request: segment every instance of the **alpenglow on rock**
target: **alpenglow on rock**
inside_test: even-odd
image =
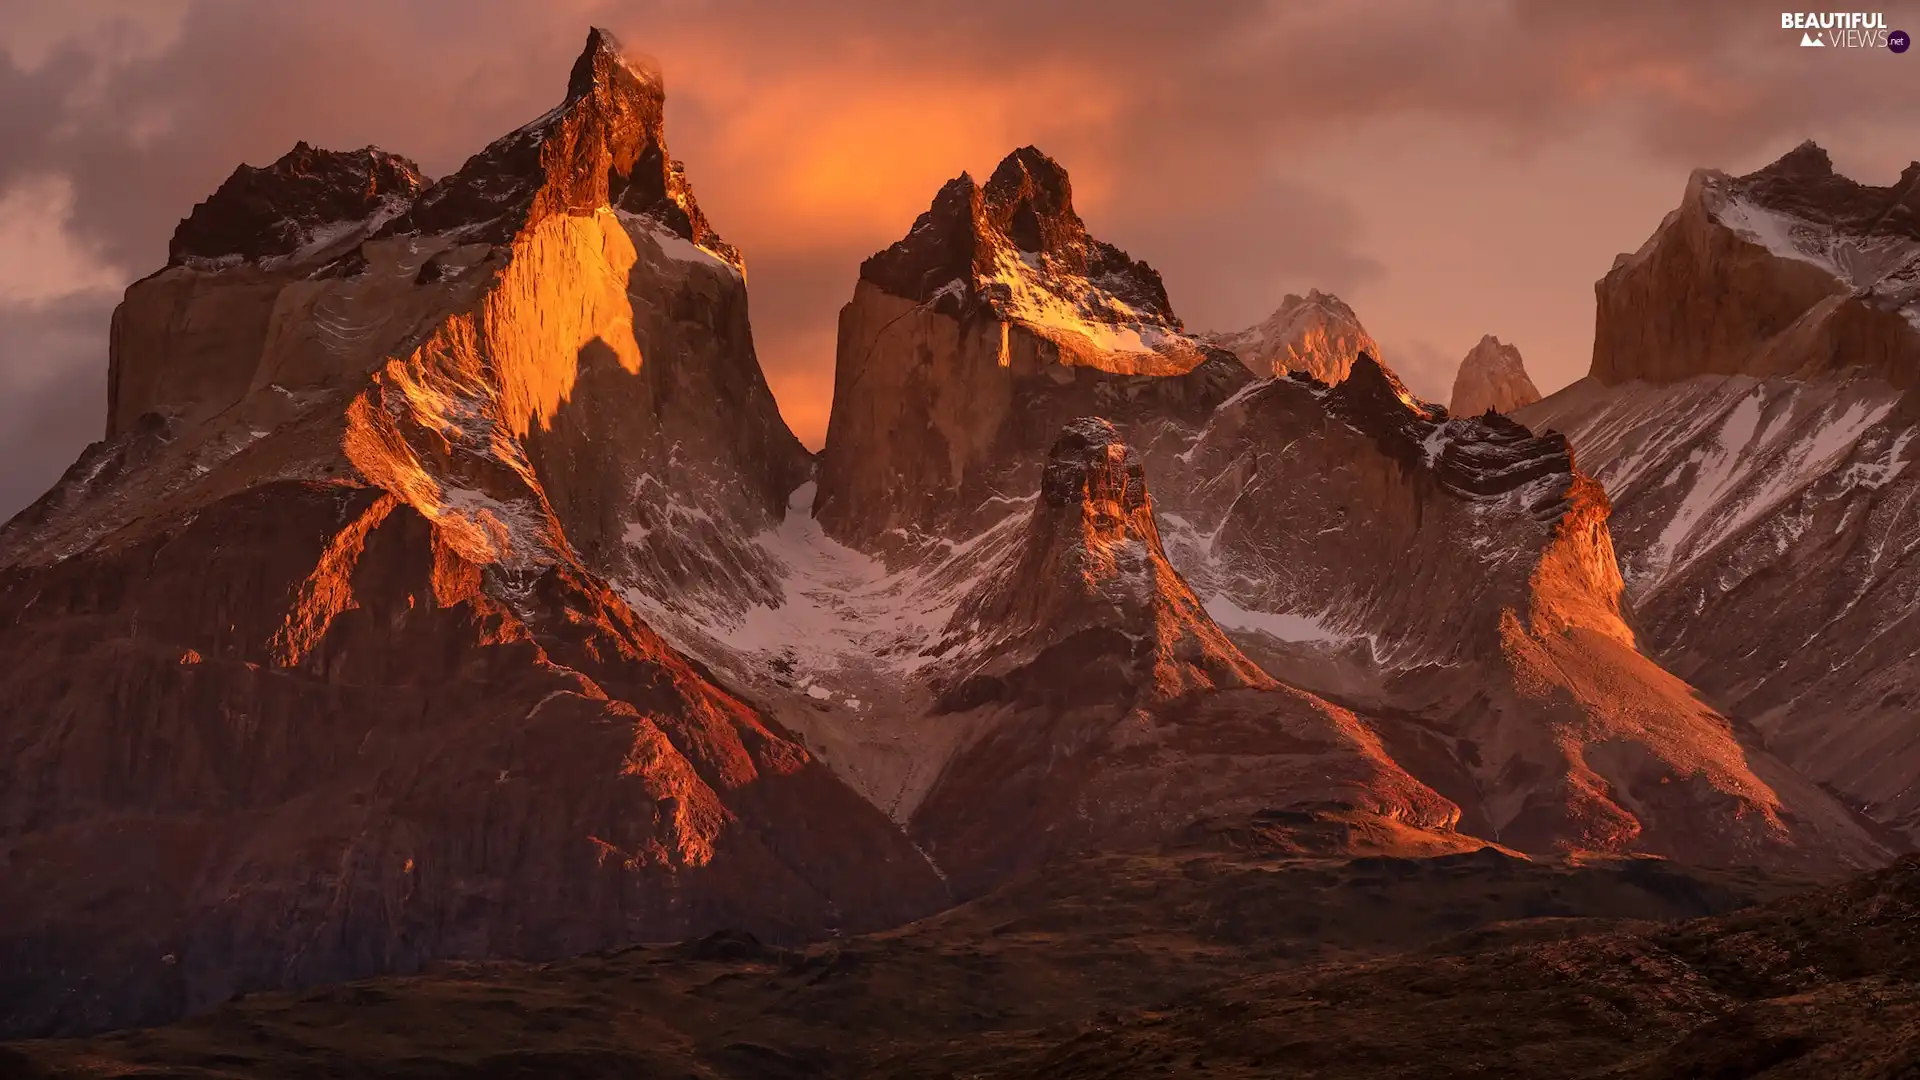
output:
[[[1540,400],[1541,396],[1526,372],[1519,350],[1491,335],[1485,335],[1463,359],[1456,376],[1448,411],[1454,416],[1477,416],[1488,412],[1507,413]]]
[[[1249,379],[1231,355],[1185,332],[1153,267],[1092,236],[1074,209],[1068,171],[1034,147],[1009,153],[983,186],[964,174],[945,184],[902,239],[864,261],[853,296],[840,312],[832,412],[821,460],[817,514],[831,536],[859,547],[886,536],[911,545],[984,506],[1004,512],[992,498],[1032,489],[1058,424],[1093,413],[1121,423],[1136,417],[1193,424]]]
[[[1259,376],[1280,376],[1297,370],[1329,385],[1345,380],[1359,354],[1381,356],[1379,346],[1360,323],[1352,308],[1336,296],[1314,289],[1304,297],[1288,293],[1279,308],[1259,324],[1237,332],[1212,336],[1214,343],[1235,353],[1246,367]]]

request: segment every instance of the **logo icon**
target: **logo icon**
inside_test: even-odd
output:
[[[1887,40],[1887,46],[1891,52],[1898,54],[1906,52],[1910,46],[1911,42],[1910,34],[1903,30],[1896,30],[1889,33]]]
[[[1803,33],[1803,38],[1801,44],[1802,47],[1825,47],[1825,42],[1819,38],[1814,36],[1810,33]]]

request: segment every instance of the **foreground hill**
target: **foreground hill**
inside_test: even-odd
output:
[[[1433,858],[1340,855],[1371,829],[1358,819],[1273,813],[1208,822],[1170,845],[1060,865],[944,915],[895,932],[782,951],[738,932],[543,966],[452,965],[420,977],[365,982],[305,995],[260,995],[175,1027],[71,1043],[14,1044],[0,1053],[18,1076],[363,1077],[842,1076],[1505,1076],[1545,1078],[1888,1077],[1913,1066],[1920,1009],[1920,864],[1908,862],[1846,884],[1816,889],[1747,875],[1707,874],[1644,859],[1535,864],[1491,850]]]

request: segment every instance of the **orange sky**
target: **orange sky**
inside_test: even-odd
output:
[[[1676,201],[1692,166],[1747,170],[1814,136],[1857,178],[1885,184],[1920,148],[1920,54],[1801,49],[1772,9],[1750,3],[1599,3],[1468,0],[1167,4],[1162,0],[978,0],[967,5],[828,0],[803,5],[742,0],[436,0],[261,4],[237,0],[70,0],[7,7],[0,22],[0,348],[1,430],[29,431],[6,445],[0,512],[43,487],[98,428],[106,317],[119,284],[159,266],[172,225],[241,161],[267,163],[300,139],[335,148],[375,144],[415,157],[434,175],[556,102],[589,22],[609,26],[666,70],[670,143],[718,230],[747,254],[757,345],[786,416],[807,443],[820,444],[831,390],[834,320],[864,257],[902,235],[942,182],[964,169],[983,177],[1008,149],[1033,142],[1066,164],[1090,229],[1163,270],[1175,307],[1195,329],[1230,329],[1261,319],[1286,292],[1321,287],[1348,300],[1416,391],[1445,399],[1456,361],[1485,332],[1517,344],[1544,391],[1582,375],[1591,345],[1593,284],[1618,252],[1635,249]],[[1887,18],[1920,27],[1920,7]]]

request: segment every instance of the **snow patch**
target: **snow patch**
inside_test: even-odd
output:
[[[1216,595],[1206,600],[1204,607],[1208,615],[1223,628],[1264,634],[1282,642],[1321,642],[1342,640],[1315,617],[1290,613],[1271,613],[1246,609],[1228,596]]]
[[[667,258],[676,262],[697,265],[724,272],[735,277],[741,277],[740,267],[720,254],[680,236],[652,216],[615,209],[614,213],[633,239],[647,238]]]
[[[1156,314],[1144,313],[1086,279],[1052,270],[1041,255],[996,250],[994,272],[981,283],[1004,316],[1044,332],[1071,334],[1086,339],[1099,349],[1111,353],[1159,353],[1189,346],[1189,339],[1166,325]],[[1076,295],[1064,295],[1054,283],[1067,284]]]
[[[1874,296],[1920,330],[1920,242],[1884,232],[1850,233],[1757,205],[1737,196],[1722,196],[1711,209],[1716,221],[1776,256],[1815,265],[1859,294]]]
[[[1721,416],[1717,429],[1689,454],[1685,491],[1643,564],[1633,573],[1635,587],[1656,586],[1831,472],[1892,409],[1893,401],[1856,400],[1799,409],[1799,388],[1769,403],[1766,385],[1748,388]],[[1884,482],[1898,473],[1906,441],[1901,438],[1879,463],[1856,466],[1845,474],[1851,482]]]

